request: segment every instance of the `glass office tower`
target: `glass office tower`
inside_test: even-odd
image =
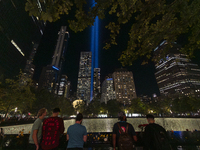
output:
[[[85,101],[87,105],[90,101],[90,95],[91,79],[91,70],[92,56],[92,52],[81,52],[79,67],[78,79],[77,88],[77,98],[79,98]]]
[[[165,58],[156,63],[156,70],[155,75],[160,92],[161,96],[167,96],[171,95],[172,96],[176,96],[183,95],[188,96],[190,95],[199,97],[200,95],[200,70],[197,64],[191,63],[193,62],[189,59],[188,59],[186,55],[180,53],[180,51],[179,51],[181,47],[175,43],[174,42],[173,47],[169,51]],[[162,51],[165,46],[166,46],[167,42],[165,40],[163,43],[154,50],[155,55],[158,55],[160,51]]]
[[[58,37],[56,46],[52,60],[52,61],[51,65],[47,65],[49,66],[43,68],[43,71],[40,77],[39,85],[39,89],[45,88],[52,92],[55,91],[55,94],[58,94],[60,84],[62,69],[63,62],[65,61],[65,53],[66,53],[69,36],[69,32],[67,31],[67,27],[65,26],[61,26],[61,28],[59,32],[58,33]],[[46,73],[50,75],[47,75],[50,77],[46,78],[45,79]],[[49,74],[50,73],[52,74]]]

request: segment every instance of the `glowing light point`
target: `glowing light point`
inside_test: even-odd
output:
[[[18,46],[12,39],[11,42],[15,47],[22,55],[22,56],[26,56],[24,54]]]

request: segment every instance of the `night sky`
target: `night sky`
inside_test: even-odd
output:
[[[122,51],[126,49],[126,47],[128,40],[128,32],[130,28],[130,24],[124,25],[117,40],[118,44],[117,46],[113,46],[108,50],[103,49],[103,46],[105,46],[105,42],[109,41],[109,31],[104,27],[108,22],[110,18],[104,20],[100,20],[99,29],[100,27],[99,34],[99,66],[101,69],[101,84],[105,78],[109,73],[113,73],[117,68],[121,68],[122,66],[118,59],[120,56]],[[65,62],[63,66],[63,74],[66,74],[68,76],[68,80],[71,81],[71,87],[74,93],[76,92],[78,72],[79,68],[79,64],[80,54],[81,51],[90,51],[90,31],[89,27],[82,32],[75,33],[68,28],[70,34],[70,38],[68,42],[68,45],[66,53],[66,58]],[[39,46],[33,62],[36,67],[35,72],[33,79],[38,82],[43,67],[51,63],[55,48],[58,36],[58,32],[61,26],[68,26],[68,22],[69,16],[62,16],[61,19],[53,23],[48,22],[42,39]],[[146,94],[150,96],[154,93],[159,94],[159,92],[156,81],[154,75],[155,70],[153,62],[146,65],[141,65],[142,60],[136,60],[132,66],[125,66],[128,70],[133,72],[137,95]]]

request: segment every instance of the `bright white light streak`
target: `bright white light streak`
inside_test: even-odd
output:
[[[21,50],[13,40],[11,40],[11,42],[22,55],[25,56],[23,52]]]

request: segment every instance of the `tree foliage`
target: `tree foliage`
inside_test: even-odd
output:
[[[109,49],[113,45],[118,45],[116,40],[120,33],[122,27],[126,24],[132,25],[130,27],[129,33],[125,33],[129,36],[129,41],[127,43],[127,48],[123,50],[119,59],[123,65],[132,65],[132,62],[139,57],[145,57],[147,60],[151,58],[153,50],[159,45],[162,40],[167,40],[169,45],[159,56],[162,57],[166,53],[172,42],[176,41],[179,36],[186,33],[188,34],[188,42],[184,46],[182,52],[192,57],[195,49],[200,48],[200,33],[199,35],[200,27],[200,20],[198,15],[200,12],[200,0],[95,0],[96,3],[91,5],[89,9],[85,9],[89,6],[86,2],[86,0],[40,0],[40,5],[38,5],[37,0],[27,0],[25,10],[29,12],[29,15],[33,15],[37,17],[41,20],[53,22],[59,19],[61,15],[66,14],[67,16],[72,9],[75,9],[74,19],[68,20],[70,28],[75,32],[82,31],[88,26],[92,26],[97,15],[99,19],[103,19],[109,16],[113,18],[106,27],[110,32],[110,41],[106,43],[104,48]]]
[[[31,92],[32,80],[25,75],[21,71],[19,75],[16,79],[5,79],[0,85],[0,110],[4,111],[6,115],[11,110],[17,107],[22,111],[20,112],[28,112],[27,108],[31,108],[34,100],[35,100],[35,94]]]
[[[129,107],[129,112],[132,113],[136,113],[147,114],[148,112],[148,105],[147,105],[140,100],[140,98],[135,98],[137,99],[132,99],[131,101],[131,105]]]
[[[113,117],[117,117],[119,112],[123,110],[122,106],[121,102],[120,104],[117,100],[110,100],[107,102],[107,106],[106,104],[107,108],[106,106],[108,113],[108,115]]]

